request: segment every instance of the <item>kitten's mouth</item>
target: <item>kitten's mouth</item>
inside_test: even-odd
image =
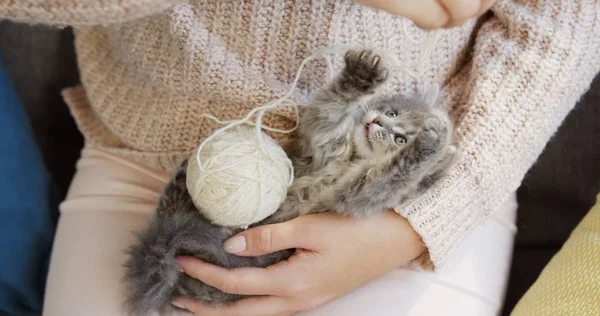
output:
[[[370,133],[372,127],[375,127],[372,125],[378,125],[376,126],[382,127],[380,123],[378,118],[375,118],[372,122],[368,123],[365,124],[364,129],[364,136],[368,145],[370,149],[373,149],[373,146],[371,137],[369,137]]]
[[[382,127],[380,123],[380,121],[378,117],[372,120],[374,121],[365,124],[364,131],[365,136],[368,140],[369,133],[372,125],[376,125],[380,127]]]

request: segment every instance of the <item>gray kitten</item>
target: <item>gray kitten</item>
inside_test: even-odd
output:
[[[378,98],[374,91],[386,80],[388,73],[380,58],[369,51],[360,52],[350,51],[345,56],[346,65],[338,77],[317,93],[313,104],[301,110],[300,122],[293,145],[289,153],[294,163],[296,178],[289,190],[287,198],[276,213],[254,226],[285,221],[301,215],[319,212],[332,212],[355,217],[368,216],[394,207],[418,194],[440,179],[455,159],[456,151],[452,143],[452,124],[446,111],[441,107],[437,89],[423,95],[409,98],[398,95]],[[204,261],[228,268],[247,267],[265,267],[286,259],[293,254],[293,249],[257,257],[240,257],[224,252],[222,245],[225,240],[241,230],[212,225],[194,206],[186,188],[186,161],[178,169],[162,195],[155,215],[147,229],[137,234],[137,242],[130,247],[125,279],[129,290],[127,305],[133,315],[145,315],[154,311],[162,312],[175,308],[169,303],[174,297],[182,295],[204,302],[220,304],[237,300],[245,296],[224,293],[180,272],[175,261],[175,256],[186,255],[194,256]]]

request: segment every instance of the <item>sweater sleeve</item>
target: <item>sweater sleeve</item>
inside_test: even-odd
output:
[[[160,12],[169,8],[180,0],[5,0],[0,3],[0,19],[5,18],[19,22],[61,25],[87,26],[96,25],[105,25],[132,20]]]
[[[547,142],[579,99],[589,87],[600,66],[600,6],[596,0],[569,0],[551,1],[541,0],[519,1],[500,1],[493,7],[493,16],[481,25],[474,37],[473,51],[469,60],[447,84],[445,104],[450,108],[457,125],[455,133],[462,156],[461,162],[450,171],[449,175],[423,195],[396,208],[397,212],[408,219],[422,239],[428,250],[415,262],[428,270],[441,267],[454,247],[478,224],[499,207],[519,186],[525,174],[541,153]]]

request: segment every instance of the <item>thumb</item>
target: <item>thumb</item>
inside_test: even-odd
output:
[[[239,233],[224,242],[223,248],[226,252],[240,256],[258,256],[288,249],[299,248],[310,249],[311,242],[310,234],[306,230],[306,225],[301,225],[302,221],[295,219],[290,221],[281,223],[255,227]]]

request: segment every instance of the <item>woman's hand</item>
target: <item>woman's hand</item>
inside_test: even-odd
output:
[[[469,19],[480,16],[488,10],[497,0],[355,0],[355,2],[374,8],[383,10],[393,14],[403,16],[409,18],[418,26],[424,29],[433,29],[445,27],[452,27],[461,25]]]
[[[231,305],[217,308],[184,298],[177,298],[173,303],[202,316],[225,315],[267,316],[276,315],[290,315],[299,311],[310,310],[340,297],[370,280],[406,264],[424,251],[420,238],[404,218],[392,211],[387,211],[367,219],[355,219],[328,213],[303,216],[285,223],[255,227],[232,237],[223,245],[227,251],[242,256],[256,256],[291,248],[297,248],[295,254],[289,259],[265,268],[241,268],[229,270],[188,257],[179,257],[178,261],[185,273],[227,293],[262,296],[243,299]]]

